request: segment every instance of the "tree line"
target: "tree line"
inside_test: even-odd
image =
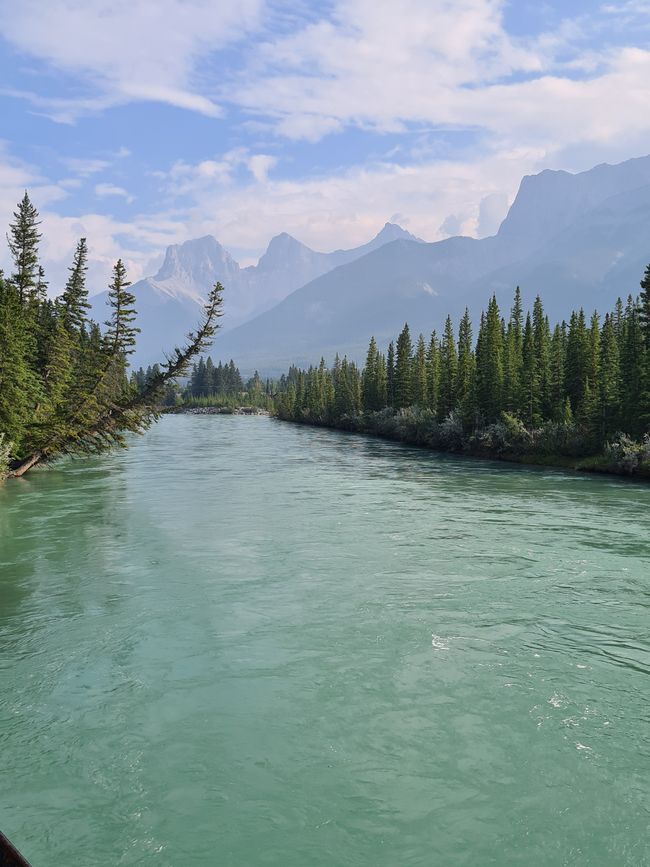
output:
[[[245,405],[269,410],[273,408],[273,395],[276,389],[274,381],[270,379],[262,380],[257,371],[244,382],[240,371],[232,359],[227,363],[220,361],[216,365],[212,358],[201,356],[198,362],[193,364],[187,381],[183,386],[176,382],[169,384],[162,395],[161,404],[164,408],[202,407],[235,407]],[[141,392],[145,389],[152,376],[157,375],[158,365],[152,365],[145,369],[141,367],[131,373],[130,381],[133,387]]]
[[[125,446],[127,434],[143,432],[156,417],[161,397],[168,385],[187,371],[193,359],[210,345],[220,317],[222,287],[218,283],[210,293],[201,321],[184,346],[175,348],[139,389],[127,377],[128,360],[134,351],[137,337],[135,298],[129,289],[125,266],[119,259],[114,266],[108,293],[108,318],[103,327],[89,318],[88,288],[86,284],[88,249],[85,237],[78,241],[65,286],[56,299],[48,296],[45,273],[38,256],[41,239],[39,214],[26,192],[13,215],[7,237],[13,265],[11,275],[0,274],[0,474],[22,475],[34,466],[65,454],[97,453],[114,446]]]
[[[382,425],[399,437],[399,416],[405,426],[416,413],[419,430],[411,438],[442,447],[461,448],[474,444],[489,449],[493,439],[502,447],[508,436],[521,447],[552,449],[577,454],[596,454],[621,435],[640,443],[650,430],[650,265],[642,278],[640,295],[620,301],[603,318],[596,312],[587,317],[583,309],[573,312],[567,321],[551,324],[538,295],[531,311],[525,313],[518,287],[509,314],[503,316],[493,295],[481,316],[476,339],[468,309],[455,327],[449,315],[440,336],[434,330],[427,341],[422,334],[414,341],[407,323],[384,354],[371,338],[363,370],[345,358],[337,357],[331,369],[323,362],[304,371],[293,367],[280,383],[278,414],[285,419],[374,431]]]

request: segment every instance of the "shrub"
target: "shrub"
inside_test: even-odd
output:
[[[614,439],[606,445],[605,452],[616,468],[630,474],[636,472],[641,464],[650,462],[650,441],[647,434],[641,444],[625,434],[619,432]]]
[[[462,420],[459,414],[452,412],[437,427],[435,445],[442,449],[452,451],[458,451],[462,449],[465,443],[465,438]]]
[[[0,480],[7,474],[9,466],[9,461],[12,445],[6,438],[4,434],[0,431]]]

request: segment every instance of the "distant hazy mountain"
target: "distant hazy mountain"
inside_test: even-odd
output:
[[[604,164],[581,174],[551,171],[524,178],[512,207],[495,237],[480,240],[458,237],[427,245],[400,238],[322,275],[292,293],[273,308],[217,339],[212,353],[216,358],[235,358],[243,371],[256,368],[270,374],[284,371],[290,363],[317,363],[322,354],[329,361],[337,351],[361,360],[372,333],[385,346],[407,320],[415,334],[441,328],[447,313],[457,316],[467,305],[476,319],[493,291],[506,312],[516,285],[520,285],[526,302],[540,292],[550,317],[564,318],[573,307],[584,306],[589,313],[597,306],[602,313],[613,306],[617,295],[637,294],[644,267],[650,260],[650,156],[612,166]]]
[[[139,281],[131,288],[136,297],[140,334],[135,364],[147,364],[160,358],[163,350],[172,348],[182,340],[185,333],[195,325],[207,293],[217,280],[225,286],[223,330],[227,331],[274,306],[296,289],[339,266],[349,263],[397,239],[407,239],[415,244],[424,243],[398,225],[388,223],[369,243],[353,249],[323,253],[314,251],[286,233],[275,236],[256,266],[241,267],[214,237],[208,236],[168,247],[163,264],[156,275]],[[92,298],[94,317],[100,321],[106,319],[106,292]]]

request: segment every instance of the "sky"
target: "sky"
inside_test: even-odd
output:
[[[5,227],[25,187],[43,216],[43,258],[52,292],[60,291],[77,238],[89,238],[92,291],[102,291],[116,257],[124,258],[132,280],[154,272],[167,245],[211,233],[243,264],[255,262],[273,235],[286,231],[319,251],[350,247],[366,242],[391,220],[429,242],[460,233],[481,237],[495,233],[524,176],[548,168],[575,171],[650,153],[650,0],[341,0],[0,0],[0,219]]]

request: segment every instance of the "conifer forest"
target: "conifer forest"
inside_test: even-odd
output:
[[[304,370],[293,368],[280,382],[277,411],[280,418],[374,434],[443,450],[623,472],[649,472],[650,461],[650,265],[642,278],[640,295],[617,300],[613,310],[601,317],[598,312],[573,311],[568,320],[551,325],[540,297],[536,298],[531,312],[524,312],[519,287],[508,315],[504,317],[494,295],[481,317],[475,341],[469,309],[456,327],[448,316],[441,334],[413,338],[407,323],[385,354],[371,338],[363,370],[345,358]]]

